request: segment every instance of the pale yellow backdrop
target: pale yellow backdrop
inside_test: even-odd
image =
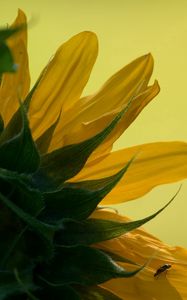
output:
[[[126,64],[137,57],[149,52],[153,54],[155,61],[155,70],[151,81],[157,78],[161,86],[161,92],[153,102],[145,109],[134,123],[115,145],[115,149],[145,142],[175,140],[187,140],[186,124],[187,104],[187,0],[96,0],[92,1],[84,0],[6,0],[0,0],[0,25],[4,26],[15,18],[17,13],[17,8],[22,8],[27,14],[30,21],[29,40],[30,68],[33,83],[56,49],[61,43],[80,31],[89,30],[96,32],[98,36],[100,45],[100,53],[85,93],[95,92],[109,76]],[[145,226],[151,232],[155,234],[163,240],[173,245],[177,244],[187,247],[187,181],[185,181],[181,191],[174,203],[158,217]],[[118,206],[119,211],[133,218],[142,218],[152,213],[165,204],[179,187],[179,183],[173,185],[161,186],[140,199]]]

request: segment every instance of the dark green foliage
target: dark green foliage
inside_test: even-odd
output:
[[[130,160],[126,166],[116,174],[102,179],[72,183],[62,182],[58,188],[59,183],[51,178],[49,170],[51,165],[55,175],[53,155],[51,156],[52,164],[50,164],[50,154],[46,168],[40,168],[39,162],[41,158],[31,134],[25,110],[22,104],[19,110],[23,119],[18,118],[17,128],[14,128],[14,136],[1,144],[0,151],[1,155],[0,182],[0,205],[1,209],[0,216],[0,237],[1,243],[0,258],[0,271],[2,275],[0,279],[0,299],[21,299],[25,300],[30,299],[38,300],[43,299],[59,299],[63,294],[63,299],[105,299],[118,300],[116,296],[101,288],[97,285],[113,278],[132,277],[143,268],[135,266],[133,271],[127,271],[115,262],[120,261],[135,264],[124,257],[108,252],[92,248],[91,244],[114,238],[138,227],[147,222],[161,212],[164,208],[147,218],[133,222],[123,223],[110,220],[88,219],[102,199],[109,193],[128,170],[134,159]],[[75,149],[80,146],[72,145],[71,147]],[[83,156],[87,157],[88,153],[84,152]],[[97,144],[98,135],[95,142],[90,141]],[[69,167],[67,161],[65,167]],[[57,169],[57,175],[61,173]]]
[[[19,132],[14,136],[10,139],[5,141],[0,147],[0,167],[3,168],[21,173],[33,173],[38,169],[40,161],[40,157],[32,137],[29,126],[25,111],[23,105],[20,106],[20,111],[22,118],[22,126]]]
[[[83,246],[62,248],[57,245],[59,233],[64,229],[66,217],[71,217],[73,221],[80,220],[86,220],[103,198],[117,183],[125,173],[132,162],[132,160],[120,171],[116,174],[106,178],[97,180],[73,183],[61,183],[59,190],[56,183],[59,179],[54,181],[49,174],[50,155],[48,159],[49,166],[45,169],[39,165],[41,158],[31,134],[25,109],[26,105],[21,104],[19,109],[13,117],[8,127],[4,129],[0,142],[0,205],[1,209],[0,216],[0,237],[1,243],[0,258],[0,271],[2,275],[0,282],[3,286],[0,290],[0,299],[52,299],[58,299],[63,293],[63,299],[82,299],[81,284],[82,288],[86,284],[93,285],[95,290],[97,284],[114,277],[132,276],[138,272],[140,268],[131,273],[119,267],[108,255],[101,251]],[[116,120],[100,134],[83,144],[89,146],[82,156],[84,162],[92,151],[110,132]],[[99,260],[96,269],[94,264],[88,264],[89,260],[93,260]],[[56,284],[51,283],[51,279],[63,282],[63,286]],[[90,298],[94,295],[89,288],[86,293]],[[78,171],[84,164],[72,166]],[[79,145],[72,145],[71,148],[80,150]],[[72,283],[79,284],[79,292],[76,286],[71,286]],[[105,292],[97,290],[96,296]],[[101,277],[101,269],[106,270]],[[46,192],[43,187],[49,185]],[[87,279],[87,273],[93,274]],[[58,177],[59,171],[54,169]],[[83,257],[87,259],[83,265]],[[48,274],[56,274],[53,278]],[[54,167],[53,154],[51,158]],[[67,161],[65,167],[69,167]],[[54,183],[54,189],[50,190]],[[40,142],[44,139],[45,133]],[[58,150],[63,153],[63,149]]]

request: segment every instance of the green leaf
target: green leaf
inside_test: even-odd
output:
[[[69,145],[42,156],[41,163],[37,178],[43,176],[45,181],[48,177],[53,184],[52,188],[62,185],[63,182],[73,177],[82,169],[88,158],[91,154],[105,139],[112,131],[127,111],[132,101],[130,101],[126,108],[121,111],[108,126],[99,133],[85,141],[81,142],[77,144]],[[45,191],[47,185],[49,188],[49,181],[43,187]],[[42,182],[39,183],[42,184]],[[42,188],[42,186],[39,187]]]
[[[133,271],[128,271],[118,265],[108,256],[101,251],[96,249],[84,246],[77,246],[73,247],[61,247],[57,249],[56,254],[52,262],[47,265],[42,265],[40,269],[38,274],[39,278],[49,284],[60,286],[66,284],[95,285],[102,283],[113,278],[122,278],[131,277],[138,273],[142,268],[137,269]]]
[[[21,173],[30,173],[35,172],[38,168],[40,161],[40,157],[32,137],[27,118],[23,105],[21,104],[20,108],[20,112],[22,116],[22,127],[18,134],[3,143],[0,147],[0,167],[6,169],[7,169]]]
[[[81,287],[77,288],[81,296],[81,299],[84,300],[118,300],[122,300],[122,299],[105,289],[98,286],[93,286],[89,287],[83,286],[85,287]]]
[[[0,113],[0,134],[3,132],[4,128],[4,122],[2,117]]]
[[[122,177],[128,169],[133,160],[132,158],[124,168],[114,175],[98,180],[80,182],[74,183],[70,183],[64,184],[64,187],[60,191],[44,193],[45,208],[41,214],[41,218],[50,222],[55,222],[59,221],[63,218],[71,218],[80,220],[85,219],[94,211],[98,204],[114,187]]]
[[[154,218],[160,213],[173,201],[177,194],[178,194],[179,190],[166,205],[155,213],[145,218],[136,221],[126,222],[118,222],[111,220],[94,219],[90,219],[82,221],[70,220],[66,219],[62,221],[64,227],[58,232],[57,232],[55,236],[57,244],[62,245],[77,245],[79,244],[84,245],[88,245],[104,241],[115,238],[119,236],[135,229],[143,225]]]
[[[23,287],[17,280],[15,276],[14,272],[0,270],[0,300],[2,300],[6,299],[10,296],[16,295],[20,295],[24,293],[25,291],[23,288]],[[32,275],[32,269],[31,271],[30,269],[23,272],[22,271],[21,277],[22,281],[24,284],[25,288],[29,289],[27,290],[33,289],[37,288],[36,287],[33,282]]]
[[[38,149],[39,149],[40,154],[44,154],[47,153],[48,148],[50,144],[53,134],[59,122],[60,118],[60,114],[61,115],[60,113],[56,121],[36,140],[36,144]]]
[[[5,72],[15,72],[17,69],[17,67],[14,61],[13,57],[9,48],[5,43],[0,43],[0,74],[4,73]]]
[[[23,221],[29,226],[29,228],[38,234],[45,244],[46,248],[46,251],[50,257],[53,253],[53,237],[56,230],[60,228],[59,227],[50,225],[42,222],[36,219],[36,218],[29,214],[25,212],[14,203],[0,193],[0,199],[2,203],[3,203]]]

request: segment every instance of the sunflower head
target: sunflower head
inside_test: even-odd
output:
[[[123,165],[110,175],[89,179],[79,179],[80,173],[93,167],[108,158],[114,142],[136,117],[143,108],[159,91],[158,82],[148,87],[148,82],[152,72],[153,61],[151,55],[144,56],[136,60],[115,74],[97,94],[79,99],[88,78],[97,54],[97,40],[95,34],[88,32],[80,33],[61,46],[53,59],[47,66],[32,89],[28,93],[30,80],[26,47],[26,20],[23,12],[19,11],[17,19],[11,27],[0,31],[0,71],[1,77],[0,94],[1,108],[0,131],[0,194],[1,218],[0,237],[1,244],[0,255],[0,299],[85,299],[120,299],[100,284],[114,278],[131,278],[143,269],[142,265],[103,247],[102,242],[116,238],[135,229],[155,217],[160,211],[144,219],[134,222],[127,222],[97,217],[98,206],[112,191],[134,163],[138,151],[135,151]],[[124,262],[123,268],[120,262]],[[78,77],[81,71],[82,76]]]

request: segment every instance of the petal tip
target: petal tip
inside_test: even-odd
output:
[[[83,37],[93,40],[97,43],[98,43],[98,39],[96,33],[92,31],[84,31],[82,32],[81,32],[77,35],[79,36],[83,36],[81,37],[85,36]]]
[[[145,59],[148,60],[148,61],[153,63],[154,61],[154,59],[151,53],[150,52],[145,55]]]
[[[18,8],[18,11],[17,16],[15,20],[16,25],[17,24],[21,24],[26,23],[27,20],[26,15],[22,9]]]
[[[91,46],[92,49],[95,49],[95,53],[97,57],[98,49],[98,40],[97,36],[94,32],[90,31],[83,31],[79,33],[72,37],[72,40],[79,40],[87,45]]]

